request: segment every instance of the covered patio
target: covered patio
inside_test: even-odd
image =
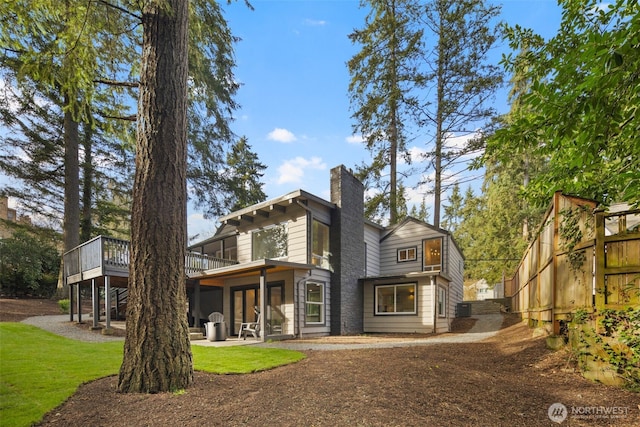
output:
[[[315,266],[278,260],[264,259],[241,264],[233,260],[217,258],[188,251],[185,262],[187,280],[185,286],[189,302],[187,312],[194,336],[203,331],[210,313],[216,311],[223,313],[228,328],[226,332],[228,343],[243,341],[235,345],[259,342],[269,339],[285,339],[294,337],[299,327],[296,323],[296,286],[302,283]],[[101,287],[104,295],[104,329],[117,328],[123,315],[121,307],[126,300],[128,286],[130,242],[123,240],[99,235],[64,254],[64,281],[69,285],[70,321],[82,322],[82,299],[81,288],[90,287],[92,297],[93,317],[93,328],[102,328],[100,316],[101,308]],[[252,336],[239,340],[237,334],[242,323],[259,321],[260,334],[257,340]],[[211,341],[194,338],[195,345],[214,345]],[[261,317],[256,313],[265,313]]]

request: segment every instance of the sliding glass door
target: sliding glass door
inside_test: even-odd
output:
[[[257,320],[257,315],[254,309],[256,307],[260,308],[260,293],[259,286],[255,285],[239,288],[232,288],[232,314],[233,334],[237,336],[242,322],[253,322]],[[266,335],[279,335],[283,333],[285,328],[286,317],[284,313],[284,283],[276,283],[267,286],[267,298]]]

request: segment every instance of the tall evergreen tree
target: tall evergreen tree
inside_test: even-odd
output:
[[[462,157],[477,151],[482,143],[482,138],[471,138],[462,146],[453,146],[450,141],[454,137],[474,135],[496,112],[487,102],[502,82],[502,75],[498,67],[488,62],[488,53],[494,46],[498,36],[498,28],[492,26],[500,11],[499,6],[486,5],[484,0],[433,0],[426,5],[422,21],[427,29],[427,37],[433,36],[432,50],[425,52],[424,60],[428,70],[426,74],[427,85],[435,96],[427,98],[427,102],[422,105],[421,124],[434,129],[432,147],[426,158],[435,171],[434,186],[434,225],[439,227],[441,215],[441,198],[446,189],[443,178],[444,172],[454,166]]]
[[[376,192],[365,201],[367,217],[380,220],[387,212],[391,224],[398,222],[400,211],[407,209],[400,205],[405,196],[399,193],[401,181],[398,177],[398,156],[404,157],[406,161],[410,161],[406,146],[408,136],[405,124],[411,117],[418,102],[413,89],[420,84],[416,62],[421,50],[422,30],[416,26],[417,3],[412,0],[363,0],[360,5],[371,7],[363,29],[354,31],[348,38],[362,48],[348,63],[351,80],[349,86],[355,131],[361,133],[373,157],[372,163],[361,165],[358,174],[368,188],[375,188]]]
[[[143,40],[138,115],[136,169],[133,193],[131,261],[128,294],[126,335],[123,362],[119,372],[118,391],[152,393],[184,389],[193,382],[193,370],[187,320],[184,311],[186,301],[185,276],[187,180],[187,150],[188,0],[159,0],[146,2],[142,11]]]
[[[119,14],[105,4],[89,2],[37,0],[28,2],[20,1],[5,3],[4,11],[8,18],[0,22],[0,41],[4,49],[0,57],[0,66],[19,88],[31,94],[41,94],[45,97],[32,101],[49,103],[44,108],[53,108],[54,114],[61,114],[62,161],[52,166],[60,172],[64,183],[63,220],[64,248],[68,250],[78,245],[80,238],[80,126],[80,122],[88,122],[87,111],[100,91],[96,87],[95,80],[120,73],[120,66],[132,57],[127,46],[129,31]],[[42,137],[27,131],[28,136],[43,141]],[[108,34],[119,34],[118,39],[104,37]],[[40,187],[53,188],[50,182]],[[118,98],[113,91],[109,97]],[[41,150],[35,147],[31,152]],[[37,159],[29,159],[35,163]]]
[[[263,184],[259,179],[264,175],[265,165],[259,162],[257,154],[251,151],[251,146],[249,145],[246,137],[242,137],[233,145],[230,151],[227,155],[227,167],[226,178],[231,197],[225,205],[229,206],[229,211],[234,211],[266,200],[266,195],[263,190]]]
[[[411,216],[422,221],[427,222],[429,221],[429,213],[426,206],[426,197],[423,197],[419,206],[419,208],[415,205],[413,205],[411,210],[410,212],[410,216]]]
[[[460,192],[459,185],[460,184],[456,183],[453,186],[452,191],[448,199],[449,201],[449,205],[444,205],[444,215],[441,227],[449,231],[455,231],[460,224],[462,220],[463,198]]]

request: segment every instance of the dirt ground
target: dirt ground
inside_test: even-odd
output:
[[[196,372],[193,385],[183,393],[164,393],[149,395],[115,393],[116,377],[108,377],[84,385],[64,404],[47,414],[40,425],[51,426],[313,426],[553,426],[548,414],[551,405],[558,402],[566,406],[568,415],[562,425],[579,426],[640,426],[640,395],[584,380],[574,369],[574,360],[567,351],[547,351],[542,337],[533,337],[532,331],[512,316],[507,316],[500,332],[494,337],[479,343],[437,344],[428,346],[366,350],[306,351],[307,358],[300,362],[268,371],[246,375],[218,375]],[[41,300],[0,300],[0,321],[11,321],[37,314],[60,314],[57,305]],[[474,319],[466,319],[456,325],[457,331],[466,330],[474,323]]]

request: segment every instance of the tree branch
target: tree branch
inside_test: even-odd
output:
[[[139,86],[139,82],[134,82],[118,81],[106,79],[97,79],[93,82],[107,85],[125,87],[138,88]]]
[[[142,22],[142,17],[132,12],[131,12],[124,8],[110,3],[104,0],[98,0],[98,2],[103,4],[106,6],[117,10],[138,20],[138,21]]]
[[[135,122],[137,119],[137,115],[135,114],[127,116],[114,116],[101,113],[99,113],[100,116],[107,119],[112,119],[128,121]]]

